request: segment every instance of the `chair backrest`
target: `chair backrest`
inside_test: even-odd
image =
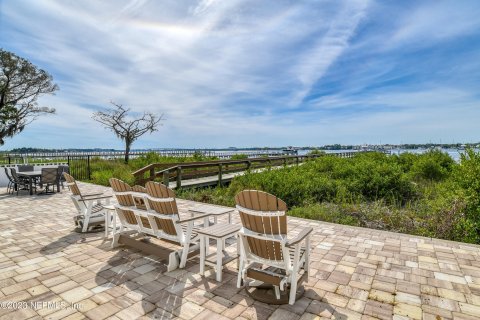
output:
[[[121,206],[124,206],[129,207],[134,206],[134,203],[131,192],[132,190],[131,186],[123,181],[115,178],[111,178],[110,177],[109,182],[114,192],[118,202]]]
[[[151,228],[150,222],[146,216],[147,212],[143,214],[140,212],[135,212],[128,207],[142,210],[146,210],[144,197],[134,194],[138,192],[140,193],[145,191],[137,186],[133,188],[123,181],[115,178],[110,178],[109,181],[113,191],[121,208],[117,207],[117,213],[122,223],[129,225],[131,227],[141,227],[150,230]]]
[[[67,185],[74,196],[81,198],[82,198],[82,195],[78,186],[75,179],[69,174],[65,172],[63,172],[63,178],[64,176],[66,183],[67,181]]]
[[[18,168],[18,172],[21,172],[34,171],[34,166],[32,165],[18,165],[17,168]]]
[[[287,220],[286,215],[287,207],[284,201],[271,194],[262,191],[252,190],[246,190],[237,194],[235,198],[236,203],[236,207],[239,212],[242,224],[245,230],[244,235],[247,239],[248,246],[249,251],[255,255],[265,259],[274,260],[283,260],[282,241],[286,240],[287,228]]]
[[[12,168],[10,170],[11,176],[13,180],[15,183],[19,183],[20,181],[18,176],[16,172],[16,169]]]
[[[148,207],[156,213],[154,219],[159,229],[169,235],[178,235],[174,221],[179,219],[178,208],[176,203],[175,194],[173,190],[160,183],[150,181],[146,183],[146,190],[148,195],[147,200]]]
[[[68,174],[70,173],[69,166],[67,165],[59,165],[57,168],[57,173],[59,177],[60,181],[66,181],[64,176],[63,175],[64,172]]]
[[[13,183],[14,181],[15,183],[15,181],[11,175],[9,171],[11,171],[6,167],[4,167],[5,173],[9,181]]]
[[[147,192],[146,188],[138,185],[136,185],[132,187],[132,191],[134,192],[132,195],[133,201],[136,207],[137,208],[143,210],[148,210],[148,208],[145,200],[145,196]],[[140,196],[137,194],[141,194]]]
[[[57,168],[42,168],[41,171],[41,179],[42,183],[56,183],[58,178],[59,178],[57,172]]]

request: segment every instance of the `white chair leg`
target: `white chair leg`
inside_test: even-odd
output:
[[[190,244],[189,243],[185,243],[182,252],[182,254],[179,267],[182,268],[184,268],[186,264],[186,261],[188,256],[189,248]]]
[[[241,237],[237,235],[237,245],[238,265],[238,269],[237,284],[237,288],[241,288],[243,278],[242,280],[242,277],[243,273],[245,264],[243,252],[243,248],[242,239]]]
[[[118,241],[121,234],[122,233],[116,233],[113,235],[112,244],[112,248],[114,248],[118,246]]]
[[[219,282],[223,281],[222,280],[222,272],[223,266],[222,268],[223,252],[223,239],[217,239],[217,251],[216,256],[217,254],[216,273],[216,280]]]
[[[179,261],[178,254],[175,250],[175,252],[170,253],[168,261],[167,272],[173,271],[174,270],[178,268],[179,264]]]
[[[309,274],[310,276],[310,257],[309,259],[310,251],[310,236],[307,236],[306,240],[305,257],[304,269],[308,276]]]
[[[205,240],[203,235],[201,236],[200,237],[200,273],[203,277],[204,276],[205,266]]]
[[[88,231],[88,228],[90,217],[89,215],[85,215],[84,217],[83,224],[82,232],[84,232],[84,233]]]
[[[104,216],[105,220],[104,223],[105,229],[105,233],[104,237],[107,238],[108,238],[109,227],[110,215],[110,211],[108,210],[104,210]]]
[[[115,210],[113,213],[112,211],[112,235],[114,235],[116,233],[117,229],[116,223],[117,217]]]
[[[277,299],[280,299],[280,291],[279,286],[274,286],[275,294]]]
[[[294,270],[294,273],[292,274],[290,287],[289,304],[292,305],[295,303],[297,287],[297,270]]]
[[[238,258],[238,269],[237,284],[237,288],[241,288],[242,286],[242,278],[244,262],[242,257],[241,254]]]

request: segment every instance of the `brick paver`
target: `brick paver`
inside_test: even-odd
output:
[[[30,196],[26,194],[18,196],[6,195],[4,188],[0,191],[0,319],[56,318],[71,319],[172,319],[397,319],[480,319],[480,246],[405,235],[368,229],[350,227],[289,217],[289,228],[292,236],[308,225],[313,227],[311,261],[311,273],[305,288],[305,295],[293,306],[266,305],[252,300],[243,290],[236,288],[236,260],[228,264],[221,284],[215,281],[215,273],[207,268],[206,278],[199,276],[198,256],[188,261],[186,269],[167,272],[165,264],[157,258],[126,248],[111,249],[109,240],[103,238],[103,233],[78,234],[73,231],[73,217],[76,212],[66,190],[54,195]],[[178,200],[180,211],[200,205],[190,201]],[[104,187],[82,184],[82,188],[104,191]],[[238,216],[234,215],[234,222],[239,223]],[[230,249],[235,249],[234,243],[230,241]]]

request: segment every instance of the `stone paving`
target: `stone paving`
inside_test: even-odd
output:
[[[166,272],[166,265],[157,258],[124,248],[111,249],[109,239],[103,238],[103,233],[78,234],[73,231],[74,206],[65,190],[58,194],[31,196],[24,194],[19,196],[5,195],[6,189],[0,189],[0,319],[133,319],[286,319],[290,320],[327,319],[480,319],[480,247],[472,245],[331,224],[289,217],[289,227],[293,235],[305,226],[313,226],[311,261],[311,272],[304,296],[293,305],[273,306],[251,300],[242,289],[236,289],[236,261],[229,263],[221,283],[215,281],[215,275],[210,268],[205,277],[199,275],[198,257],[191,258],[185,269]],[[179,206],[182,210],[199,204],[179,200]],[[82,184],[83,189],[95,186]]]

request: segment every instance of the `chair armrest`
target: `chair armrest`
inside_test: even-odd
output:
[[[202,219],[206,217],[213,215],[211,214],[207,214],[209,213],[201,215],[194,217],[188,218],[180,220],[177,220],[176,223],[179,224],[183,223],[197,220]]]
[[[295,245],[303,240],[308,236],[309,236],[313,229],[312,227],[308,227],[306,228],[305,228],[294,238],[290,240],[289,239],[285,245],[288,247],[291,247]]]
[[[108,196],[94,197],[84,197],[86,196],[82,197],[83,202],[84,201],[99,200],[104,199],[108,199],[112,198],[112,196]]]
[[[223,212],[220,214],[209,214],[212,215],[222,216],[222,215],[231,213],[235,211],[234,209],[231,210]],[[200,211],[193,209],[188,209],[187,211],[195,213],[205,213],[204,211]]]
[[[102,195],[105,193],[93,193],[89,194],[84,194],[81,196],[86,197],[95,196]]]

